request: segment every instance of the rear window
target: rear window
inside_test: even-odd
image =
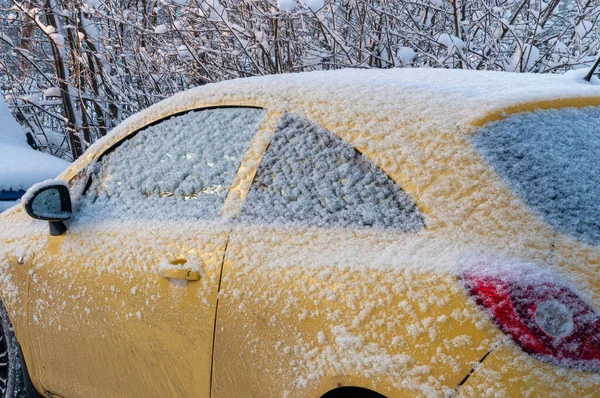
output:
[[[549,223],[562,232],[585,242],[598,245],[600,241],[600,108],[589,107],[580,109],[546,110],[512,116],[499,122],[491,123],[477,132],[472,139],[473,144],[493,167],[525,202],[534,209]]]

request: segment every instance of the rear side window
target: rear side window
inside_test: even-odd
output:
[[[323,129],[297,116],[285,115],[272,139],[257,172],[240,218],[242,221],[285,224],[294,223],[319,226],[366,227],[393,228],[404,231],[415,231],[423,228],[423,217],[407,195],[381,170],[347,143]]]
[[[472,139],[474,145],[514,191],[549,223],[562,232],[587,243],[600,244],[600,108],[590,107],[581,109],[548,110],[516,115],[491,124],[479,130]]]
[[[92,181],[78,213],[87,217],[118,218],[171,219],[184,218],[207,219],[215,218],[220,210],[245,152],[264,115],[264,110],[242,108],[230,108],[197,111],[174,117],[142,130],[102,158],[92,174]]]

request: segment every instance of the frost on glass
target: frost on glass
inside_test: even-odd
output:
[[[348,226],[392,228],[404,231],[413,231],[423,228],[423,219],[419,211],[404,192],[382,171],[348,144],[332,134],[296,116],[284,115],[258,169],[241,216],[242,221],[269,223],[298,223],[316,226]]]
[[[49,188],[38,193],[31,202],[31,206],[33,213],[39,217],[50,218],[56,218],[60,219],[68,217],[68,213],[63,213],[60,195],[58,189]]]
[[[555,228],[584,242],[595,244],[600,244],[600,108],[590,107],[588,108],[538,111],[510,117],[482,128],[473,138],[474,144],[495,169],[524,200]]]
[[[243,156],[264,114],[263,110],[233,108],[190,112],[183,115],[174,117],[141,131],[101,159],[92,173],[92,182],[81,204],[80,213],[87,217],[175,219],[180,218],[210,219],[216,217],[222,205]]]

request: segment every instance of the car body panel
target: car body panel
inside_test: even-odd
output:
[[[469,299],[457,277],[443,262],[428,264],[422,260],[428,253],[446,251],[447,260],[453,257],[453,247],[431,237],[429,232],[414,233],[373,233],[338,229],[302,229],[291,227],[253,227],[241,225],[232,232],[224,267],[217,321],[214,364],[213,397],[250,396],[318,396],[337,384],[347,385],[363,380],[360,385],[391,396],[425,394],[440,391],[450,393],[488,351],[499,334],[483,316],[470,316],[478,310]]]
[[[600,247],[585,243],[568,236],[557,234],[555,241],[553,261],[557,269],[574,290],[578,291],[579,296],[596,309],[600,308],[600,284],[598,281],[598,277],[600,269]]]
[[[41,366],[39,376],[44,390],[63,396],[127,395],[132,396],[209,396],[216,301],[222,263],[230,228],[225,214],[222,220],[211,222],[157,222],[147,221],[100,224],[72,223],[64,236],[49,238],[43,261],[37,261],[32,274],[34,280],[29,296],[32,307],[30,311],[30,328],[35,336],[34,354]],[[200,281],[169,280],[162,277],[161,262],[181,259],[187,259],[186,267],[200,266]],[[246,154],[250,164],[255,147],[264,148],[279,114],[265,116]],[[247,172],[247,167],[240,167],[225,201],[223,214],[239,206],[238,186]],[[81,367],[90,356],[102,359]],[[130,347],[125,353],[121,347]]]
[[[30,218],[25,212],[23,208],[19,206],[8,210],[0,215],[3,222],[10,226],[9,228],[0,228],[0,233],[3,237],[3,243],[0,247],[0,264],[2,275],[0,279],[0,292],[2,292],[2,300],[9,315],[17,338],[21,345],[23,355],[27,363],[29,372],[35,386],[39,391],[43,391],[39,382],[39,367],[33,353],[33,346],[29,326],[29,297],[28,292],[31,279],[30,272],[36,252],[40,254],[44,247],[40,242],[48,240],[48,228],[47,223],[40,223]]]
[[[69,232],[45,252],[44,261],[36,261],[30,293],[30,327],[34,340],[34,353],[40,364],[41,383],[45,390],[64,396],[119,396],[125,392],[132,396],[207,396],[209,391],[216,299],[221,267],[229,229],[227,225],[211,223],[199,228],[198,223],[145,225],[141,234],[141,225],[96,226]],[[201,281],[169,280],[161,276],[160,263],[184,257],[188,265],[200,268]]]
[[[439,76],[419,71],[309,73],[296,79],[280,76],[233,81],[202,87],[173,97],[131,117],[84,154],[60,178],[69,181],[106,150],[139,129],[171,115],[194,109],[224,106],[251,106],[267,108],[269,116],[252,142],[225,203],[223,217],[229,219],[238,215],[279,117],[289,111],[319,125],[350,143],[390,176],[408,194],[425,216],[426,231],[402,234],[368,230],[304,229],[230,223],[231,237],[226,249],[220,300],[208,302],[218,308],[212,386],[214,397],[247,396],[318,395],[338,385],[360,385],[392,396],[403,394],[451,393],[489,351],[493,350],[484,363],[502,351],[494,347],[505,338],[462,288],[456,268],[470,262],[501,261],[531,262],[558,267],[576,284],[587,279],[583,286],[595,308],[599,308],[596,249],[588,246],[587,261],[578,256],[579,245],[564,239],[511,191],[469,143],[469,136],[481,125],[513,113],[547,107],[599,105],[600,90],[554,78],[485,73],[486,80],[472,81],[465,71],[439,71]],[[181,318],[164,304],[155,310],[137,295],[128,295],[137,275],[132,268],[129,276],[101,272],[88,260],[94,249],[75,251],[68,235],[64,241],[49,239],[54,251],[69,260],[59,265],[43,254],[48,248],[47,223],[31,220],[19,209],[1,217],[24,232],[0,232],[0,239],[11,241],[1,249],[5,274],[1,289],[36,387],[71,396],[85,396],[92,392],[84,383],[98,376],[107,360],[130,364],[145,385],[127,384],[125,376],[117,374],[111,396],[139,396],[160,387],[169,393],[207,391],[211,386],[169,374],[189,363],[187,358],[168,369],[153,356],[161,350],[183,352],[191,332],[196,313]],[[100,292],[92,300],[105,300],[123,316],[115,341],[131,343],[130,350],[110,348],[111,357],[78,369],[74,367],[88,356],[94,337],[107,339],[115,330],[99,311],[65,314],[60,326],[50,316],[60,310],[57,300],[46,304],[43,290],[33,294],[31,304],[27,305],[27,288],[30,277],[32,286],[60,295],[69,308],[80,308],[88,291]],[[158,260],[166,252],[199,251],[201,244],[186,241],[185,233],[171,225],[158,241],[142,239],[128,248],[131,230],[110,232],[117,243],[109,243],[115,250],[127,250],[135,258]],[[150,313],[156,328],[165,329],[160,346],[137,352],[134,344],[159,331],[146,331],[135,313]],[[222,229],[209,251],[216,260],[224,253]],[[195,293],[180,299],[177,312],[198,304]],[[72,346],[79,323],[92,338]],[[81,379],[75,383],[56,370],[63,365]],[[531,367],[549,367],[515,349]],[[178,390],[169,380],[197,386],[201,390]],[[71,287],[60,277],[67,273],[79,276]],[[165,289],[164,282],[153,281],[147,292]],[[366,366],[359,360],[363,348],[371,355]],[[479,373],[477,369],[462,387],[474,385]],[[32,344],[23,344],[32,328]],[[15,264],[14,259],[22,255],[26,264]],[[53,341],[55,348],[42,347],[45,341]],[[73,330],[63,334],[58,326]],[[147,250],[133,251],[138,244]]]

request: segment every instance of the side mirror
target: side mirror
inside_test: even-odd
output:
[[[69,190],[65,182],[57,180],[49,180],[33,185],[22,198],[22,203],[26,211],[32,218],[49,221],[50,235],[55,236],[61,235],[66,231],[66,227],[62,221],[67,220],[72,217],[72,207]]]

